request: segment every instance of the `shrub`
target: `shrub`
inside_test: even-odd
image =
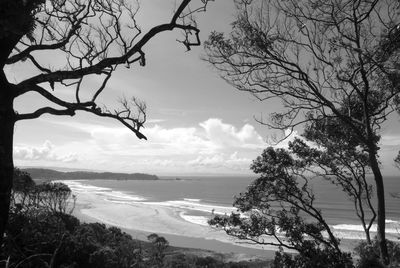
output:
[[[367,242],[363,241],[356,246],[355,251],[360,258],[358,261],[357,266],[359,268],[378,268],[382,267],[387,268],[396,268],[400,267],[400,244],[392,241],[387,240],[388,252],[389,253],[390,265],[385,267],[380,261],[379,254],[379,247],[378,242],[376,239],[372,241],[372,244],[368,244]]]

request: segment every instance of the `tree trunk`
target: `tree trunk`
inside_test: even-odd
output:
[[[370,160],[371,168],[373,172],[376,185],[377,199],[378,206],[377,217],[377,238],[380,250],[381,259],[383,260],[385,264],[389,264],[389,258],[386,240],[385,233],[385,218],[386,220],[385,211],[385,202],[384,187],[383,178],[379,166],[376,156],[375,150],[369,152],[369,156]]]
[[[15,120],[15,114],[13,108],[13,100],[12,91],[10,85],[6,79],[4,74],[2,71],[0,74],[0,144],[0,251],[2,251],[4,233],[7,225],[10,202],[10,197],[13,178],[13,171],[14,167],[13,162],[13,135]]]

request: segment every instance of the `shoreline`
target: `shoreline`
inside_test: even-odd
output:
[[[77,198],[73,215],[77,217],[80,221],[89,223],[96,222],[102,223],[108,226],[116,226],[137,240],[146,241],[149,234],[154,233],[165,237],[172,247],[176,247],[197,250],[210,251],[232,257],[236,261],[253,259],[272,260],[278,247],[253,245],[227,235],[224,231],[208,226],[205,220],[199,221],[195,213],[191,213],[185,217],[186,213],[190,211],[194,212],[198,210],[199,215],[203,215],[204,207],[211,210],[210,205],[202,205],[198,209],[193,211],[192,203],[183,205],[177,201],[170,201],[162,202],[148,201],[140,196],[125,195],[121,192],[105,188],[86,185],[84,187],[71,185],[74,194]],[[341,241],[340,246],[345,252],[354,253],[354,248],[363,238],[347,238],[339,237]],[[398,224],[396,221],[388,220],[388,223],[392,222]],[[220,213],[227,208],[221,207]],[[340,228],[336,233],[341,234]]]
[[[203,230],[198,231],[196,237],[169,233],[160,231],[160,226],[155,218],[153,222],[155,229],[150,231],[151,227],[145,227],[140,222],[137,229],[127,226],[122,219],[119,223],[108,221],[111,219],[102,219],[97,215],[90,215],[90,211],[99,210],[103,213],[106,211],[117,213],[125,210],[121,207],[119,210],[113,209],[103,201],[96,199],[100,203],[92,202],[94,197],[87,194],[75,193],[77,198],[74,210],[72,215],[78,218],[81,222],[90,223],[98,222],[110,226],[114,226],[119,228],[123,231],[132,236],[132,238],[143,241],[147,241],[147,236],[152,233],[156,233],[166,238],[171,246],[181,248],[185,251],[194,252],[200,251],[207,255],[223,255],[227,261],[266,260],[264,261],[272,260],[275,255],[275,250],[265,249],[259,249],[252,247],[238,245],[233,241],[229,242],[225,242],[215,239],[197,236],[205,232],[205,226],[197,226]],[[158,212],[158,217],[163,217],[162,221],[168,225],[179,224],[176,220],[174,220],[161,209],[153,209]],[[132,217],[131,212],[125,213],[128,219]],[[139,211],[137,218],[140,218],[143,211]],[[152,212],[151,210],[145,216],[149,217]],[[181,225],[184,232],[187,227]],[[117,215],[113,214],[110,218]],[[190,223],[188,224],[195,225]]]
[[[100,219],[93,217],[81,211],[92,207],[87,203],[78,203],[78,201],[72,214],[82,222],[89,223],[101,223],[107,226],[114,226],[119,228],[124,232],[132,236],[133,239],[147,242],[147,236],[154,233],[164,237],[168,240],[170,246],[181,249],[188,252],[209,256],[213,256],[222,255],[226,261],[234,261],[234,262],[255,260],[272,261],[278,248],[276,250],[270,249],[260,249],[249,247],[239,245],[233,241],[231,243],[227,242],[223,242],[215,239],[211,239],[185,236],[160,232],[153,232],[138,230],[131,228],[122,227],[117,224],[113,224],[105,222]],[[354,253],[354,247],[362,240],[346,239],[342,239],[340,247],[347,252]]]

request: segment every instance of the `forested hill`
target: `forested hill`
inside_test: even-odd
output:
[[[130,174],[126,173],[121,173],[103,172],[99,173],[97,172],[83,171],[63,172],[49,169],[37,168],[26,168],[21,170],[29,173],[34,180],[39,180],[43,181],[52,180],[92,180],[96,179],[105,180],[105,179],[112,180],[156,180],[160,179],[155,175],[152,175],[140,173],[134,173]]]

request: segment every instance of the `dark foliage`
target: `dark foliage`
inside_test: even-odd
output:
[[[107,227],[103,224],[97,223],[82,223],[75,217],[65,212],[72,212],[68,208],[73,197],[67,185],[60,183],[48,183],[35,185],[28,174],[16,169],[14,179],[16,181],[11,205],[9,222],[4,245],[0,254],[0,265],[6,264],[10,268],[59,267],[112,268],[116,267],[120,268],[129,267],[144,268],[155,267],[186,268],[199,267],[262,267],[262,265],[249,265],[238,263],[225,263],[212,257],[198,257],[194,255],[169,252],[169,243],[164,237],[154,234],[148,236],[148,243],[136,240],[116,227]]]
[[[311,249],[310,251],[304,252],[300,254],[290,254],[286,253],[281,250],[276,252],[276,253],[272,267],[275,268],[307,268],[311,267],[316,268],[335,268],[354,267],[348,254],[337,255],[331,250],[327,249],[319,250]]]
[[[35,182],[34,181],[31,177],[30,174],[17,168],[15,168],[14,171],[13,183],[13,187],[14,191],[24,192],[29,190],[30,189],[35,186]]]
[[[13,146],[14,128],[17,121],[34,119],[46,114],[57,116],[64,115],[73,116],[78,112],[84,112],[118,121],[134,133],[138,139],[146,139],[141,131],[146,119],[146,104],[134,97],[120,98],[118,107],[100,107],[99,96],[105,91],[114,71],[123,65],[129,67],[146,65],[146,52],[147,43],[161,33],[179,29],[184,37],[179,41],[187,50],[200,45],[199,30],[193,14],[205,10],[209,0],[194,1],[182,0],[177,5],[169,20],[154,26],[145,33],[137,23],[137,16],[140,5],[137,1],[113,0],[93,0],[89,1],[65,0],[0,0],[0,159],[0,245],[3,245],[3,237],[8,222],[13,176]],[[32,110],[21,112],[14,106],[15,100],[30,92],[35,92],[42,98]],[[10,66],[18,66],[30,71],[31,77],[21,76],[22,80],[10,78],[20,75],[16,67],[13,74],[8,71]],[[60,98],[57,90],[68,88],[73,98]],[[83,82],[94,77],[99,78],[94,86],[87,87]],[[58,59],[49,64],[47,55],[57,55]],[[86,90],[90,91],[90,96],[81,92]]]
[[[234,206],[238,208],[238,213],[233,213],[229,216],[222,216],[216,215],[209,223],[214,226],[224,228],[228,234],[257,244],[278,246],[299,252],[294,258],[280,252],[277,256],[275,267],[353,267],[350,255],[341,251],[339,247],[339,241],[333,234],[323,216],[321,210],[314,205],[315,198],[310,183],[310,179],[304,172],[309,163],[303,158],[296,158],[288,151],[284,149],[275,149],[269,146],[253,163],[251,167],[254,172],[260,176],[248,187],[246,192],[235,198]]]
[[[155,175],[152,175],[140,173],[126,173],[104,172],[101,173],[97,172],[82,171],[64,172],[58,171],[50,169],[36,168],[27,168],[22,171],[28,172],[35,181],[40,181],[44,182],[53,180],[56,178],[59,180],[90,180],[97,179],[128,180],[156,180],[160,179]]]
[[[165,251],[168,247],[169,243],[165,238],[154,233],[147,236],[148,241],[153,245],[152,249],[150,251],[150,258],[153,266],[156,267],[163,267],[164,265]]]
[[[379,162],[379,137],[384,123],[390,114],[399,109],[400,90],[399,53],[400,28],[399,1],[307,0],[263,0],[259,1],[235,0],[237,14],[230,33],[213,32],[205,44],[207,56],[206,60],[211,63],[224,79],[239,90],[248,92],[261,101],[272,100],[275,106],[277,100],[281,100],[282,106],[271,113],[269,120],[262,117],[257,119],[260,123],[279,130],[291,130],[307,124],[335,133],[340,141],[345,136],[354,145],[363,151],[364,159],[373,175],[376,200],[376,216],[372,211],[372,216],[363,223],[366,234],[376,217],[377,226],[377,237],[380,248],[380,256],[384,263],[389,264],[389,259],[385,236],[385,221],[386,217],[384,179]],[[361,204],[363,198],[355,197],[359,217],[363,219]],[[329,128],[333,126],[345,127],[346,132],[339,128]],[[326,120],[335,124],[324,124]]]
[[[358,245],[355,249],[356,254],[360,257],[357,264],[357,268],[395,268],[400,267],[400,244],[392,241],[387,241],[389,257],[391,262],[390,261],[390,265],[386,266],[382,264],[379,258],[379,246],[377,241],[373,239],[373,243],[369,244],[363,241]]]

